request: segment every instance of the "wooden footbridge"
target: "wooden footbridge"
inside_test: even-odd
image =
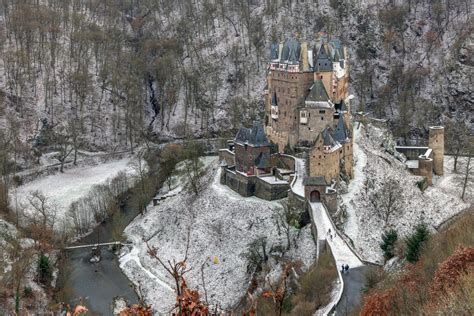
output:
[[[112,241],[114,242],[99,243],[93,244],[79,245],[75,246],[71,246],[63,248],[65,250],[69,250],[85,248],[97,248],[103,246],[114,246],[112,245],[119,246],[130,246],[133,244],[129,243],[125,243],[118,241]]]

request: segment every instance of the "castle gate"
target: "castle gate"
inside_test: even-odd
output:
[[[316,190],[312,190],[314,191],[311,191],[310,196],[310,202],[319,202],[320,200],[320,192]]]

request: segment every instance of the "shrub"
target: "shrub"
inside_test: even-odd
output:
[[[429,237],[429,232],[427,228],[426,224],[422,223],[415,227],[415,232],[411,236],[407,237],[406,242],[407,250],[406,254],[406,258],[408,262],[413,263],[418,261],[423,244]]]
[[[398,235],[396,231],[392,229],[382,234],[382,242],[379,247],[383,250],[385,260],[388,260],[394,257],[395,244],[398,239]]]
[[[23,292],[23,297],[30,298],[33,296],[33,291],[31,287],[27,286],[25,286]]]
[[[421,192],[425,191],[428,186],[428,182],[426,177],[423,178],[423,179],[416,182],[416,183]]]
[[[51,281],[52,275],[52,267],[49,259],[45,254],[41,252],[38,259],[38,263],[37,270],[39,282],[45,284]]]

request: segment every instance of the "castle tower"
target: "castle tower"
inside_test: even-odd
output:
[[[433,151],[433,170],[436,175],[443,175],[444,157],[444,127],[440,126],[431,126],[429,129],[429,146]]]

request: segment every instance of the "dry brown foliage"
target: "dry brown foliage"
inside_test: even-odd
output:
[[[376,292],[366,297],[363,308],[360,315],[367,316],[377,316],[388,315],[391,308],[391,302],[393,298],[395,290],[391,289],[386,291],[380,292]]]
[[[432,300],[436,300],[438,296],[447,294],[457,287],[459,279],[463,274],[466,274],[469,268],[474,266],[474,247],[464,247],[460,246],[453,254],[440,264],[435,273],[434,279],[429,291]]]
[[[126,308],[119,313],[118,316],[152,316],[152,314],[151,307],[147,306],[142,306],[138,304],[134,304],[131,306]]]

